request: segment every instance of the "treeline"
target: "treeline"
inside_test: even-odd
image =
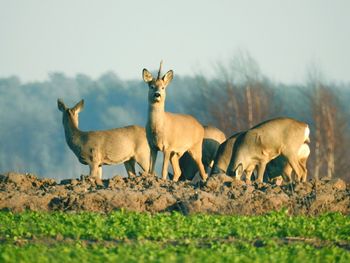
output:
[[[227,136],[246,129],[266,119],[281,116],[288,116],[310,123],[311,132],[311,155],[308,167],[311,176],[332,176],[350,179],[348,158],[349,154],[350,108],[347,103],[350,99],[350,84],[325,82],[320,75],[310,72],[309,77],[302,85],[290,85],[275,83],[261,73],[257,64],[249,55],[241,54],[226,64],[219,64],[215,69],[215,73],[208,77],[202,74],[191,77],[178,76],[175,69],[175,78],[168,88],[166,107],[168,111],[180,112],[193,114],[204,124],[211,124],[223,130]],[[61,114],[57,108],[57,98],[62,98],[70,107],[84,97],[86,107],[80,115],[79,127],[83,130],[107,129],[132,124],[145,125],[147,114],[147,88],[142,79],[127,81],[123,81],[110,71],[97,79],[92,79],[85,75],[70,77],[60,73],[51,74],[48,80],[43,82],[23,83],[16,77],[0,78],[0,172],[13,171],[34,173],[40,176],[51,177],[59,179],[76,177],[87,172],[87,167],[81,165],[65,143]],[[124,168],[113,166],[104,173],[108,175],[125,174]]]
[[[340,177],[350,181],[349,163],[350,149],[350,139],[349,135],[350,127],[349,119],[350,115],[350,108],[348,104],[350,97],[350,85],[327,82],[320,70],[313,66],[309,70],[306,75],[305,83],[298,85],[289,85],[273,83],[261,73],[258,65],[250,55],[245,53],[238,53],[228,64],[219,64],[214,78],[207,78],[202,75],[197,76],[198,88],[196,98],[188,107],[194,115],[200,116],[202,120],[221,128],[227,135],[231,135],[233,131],[243,131],[267,119],[284,116],[295,118],[309,124],[311,131],[311,152],[308,164],[309,175],[317,177]]]

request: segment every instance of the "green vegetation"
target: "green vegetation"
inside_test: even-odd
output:
[[[185,216],[178,213],[164,214],[146,214],[118,211],[106,215],[93,213],[68,213],[58,212],[50,213],[28,212],[16,214],[9,212],[0,212],[0,262],[94,262],[98,261],[113,262],[140,262],[144,261],[161,262],[210,262],[219,261],[242,262],[264,262],[268,261],[277,262],[299,262],[303,261],[318,262],[323,261],[350,262],[350,217],[339,214],[327,214],[317,217],[296,216],[290,217],[283,211],[261,216],[243,216],[197,215]]]

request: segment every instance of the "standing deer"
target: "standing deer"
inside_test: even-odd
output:
[[[238,180],[245,170],[246,171],[248,179],[256,166],[257,168],[257,181],[262,182],[265,169],[268,162],[280,155],[284,156],[287,160],[289,164],[296,174],[298,178],[306,178],[306,167],[301,164],[299,154],[305,142],[309,142],[309,137],[310,131],[307,124],[290,118],[278,118],[266,121],[252,128],[246,132],[239,135],[234,145],[232,155],[228,169],[228,173],[234,172]]]
[[[215,127],[208,125],[210,126],[204,126],[204,136],[202,146],[202,162],[207,173],[210,167],[212,167],[212,163],[215,157],[220,144],[226,140],[226,136],[222,131]],[[195,175],[198,171],[196,164],[190,155],[186,152],[180,159],[179,161],[181,172],[181,176],[184,179],[192,180]]]
[[[201,177],[204,182],[207,178],[201,159],[202,157],[202,143],[204,135],[204,128],[195,118],[189,115],[165,112],[166,89],[173,78],[173,71],[169,70],[162,78],[161,75],[162,61],[156,79],[147,69],[143,69],[143,80],[147,83],[149,88],[148,95],[148,118],[146,126],[146,133],[148,142],[151,150],[150,168],[149,172],[153,175],[158,151],[162,151],[164,155],[162,170],[162,178],[167,179],[169,158],[172,165],[174,173],[173,181],[178,181],[181,174],[179,163],[179,158],[187,151],[195,161],[200,173]]]
[[[102,165],[119,164],[123,162],[129,176],[136,176],[135,163],[137,162],[145,172],[149,170],[149,161],[150,151],[146,137],[145,128],[138,126],[129,126],[107,130],[97,131],[82,131],[78,129],[79,113],[82,109],[84,105],[84,100],[82,100],[73,107],[69,109],[60,98],[58,100],[58,109],[63,113],[63,123],[66,141],[69,147],[74,153],[82,164],[88,165],[90,169],[90,176],[95,177],[98,184],[102,184]]]

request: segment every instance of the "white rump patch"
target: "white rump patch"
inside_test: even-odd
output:
[[[304,142],[306,142],[310,143],[310,137],[309,139],[310,131],[308,124],[305,130],[304,137]]]
[[[298,151],[298,154],[299,158],[303,159],[308,157],[310,154],[310,149],[308,145],[304,143],[305,144],[302,144]]]

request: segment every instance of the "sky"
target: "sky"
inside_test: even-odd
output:
[[[141,72],[144,67],[151,70],[157,68],[160,60],[164,59],[164,70],[173,69],[176,75],[192,75],[199,72],[210,75],[213,71],[213,65],[219,61],[226,63],[240,50],[247,51],[258,63],[263,73],[275,81],[289,83],[301,82],[305,77],[308,66],[316,64],[329,79],[350,82],[350,1],[346,0],[217,0],[151,0],[145,1],[129,0],[125,1],[113,0],[0,0],[0,77],[16,75],[23,81],[42,81],[48,78],[50,73],[59,71],[71,76],[81,73],[96,78],[108,71],[113,71],[122,79],[141,79]]]

